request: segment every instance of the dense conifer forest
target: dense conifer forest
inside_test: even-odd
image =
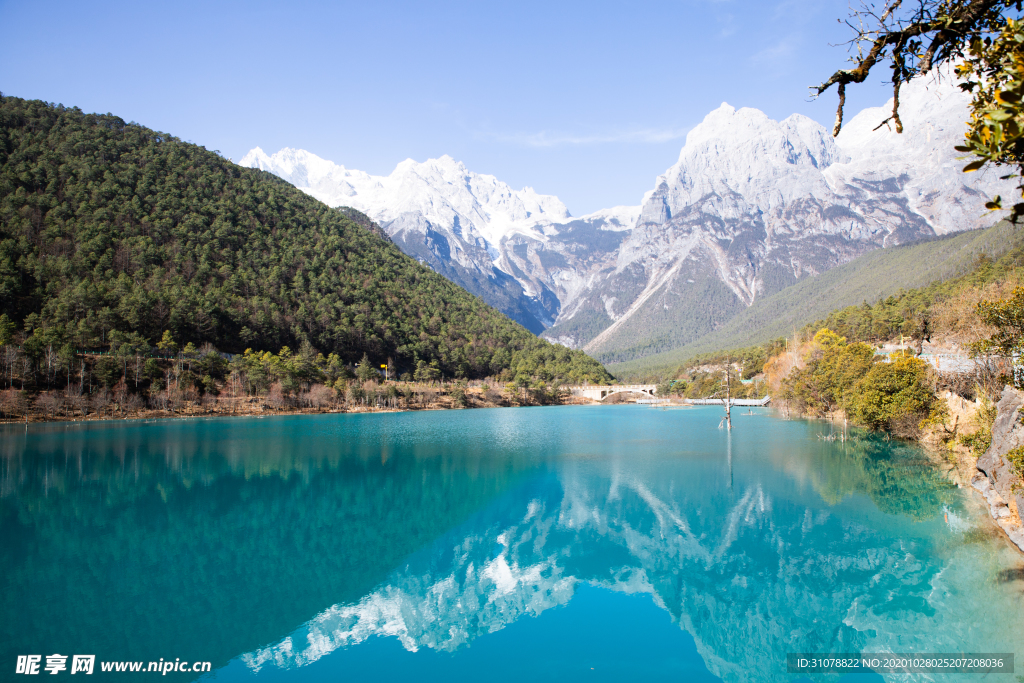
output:
[[[389,363],[399,373],[429,366],[445,377],[537,378],[550,382],[611,381],[603,367],[585,354],[545,342],[439,275],[402,253],[366,218],[330,208],[269,173],[237,166],[217,153],[110,115],[85,114],[78,109],[0,95],[0,309],[14,325],[5,341],[25,349],[38,371],[45,350],[63,349],[65,356],[84,350],[108,350],[126,343],[145,348],[157,345],[167,331],[179,344],[210,345],[225,353],[307,347],[351,366],[365,357],[375,364]]]

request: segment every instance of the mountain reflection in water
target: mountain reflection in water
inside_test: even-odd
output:
[[[98,659],[212,659],[219,678],[312,677],[319,662],[350,652],[373,652],[380,635],[422,658],[429,652],[449,653],[440,668],[471,662],[469,652],[509,626],[508,649],[564,611],[565,628],[627,629],[639,637],[665,627],[653,613],[625,618],[620,612],[572,611],[573,596],[592,590],[656,604],[686,634],[709,673],[728,681],[793,679],[785,673],[786,652],[1021,652],[1021,561],[996,534],[971,495],[954,487],[916,448],[865,436],[847,444],[818,441],[825,424],[743,415],[731,435],[716,428],[721,414],[714,408],[673,411],[623,406],[229,420],[4,428],[0,496],[1,649],[6,660],[25,653],[95,652]],[[635,651],[637,671],[672,653],[627,650],[623,641],[619,662]],[[615,642],[602,644],[603,655],[614,655]]]

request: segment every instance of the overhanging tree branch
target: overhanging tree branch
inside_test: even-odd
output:
[[[857,49],[857,56],[850,58],[854,68],[836,70],[825,82],[811,88],[813,97],[817,97],[836,84],[839,100],[833,135],[838,135],[842,128],[847,84],[864,82],[878,63],[888,60],[892,70],[893,111],[875,130],[892,121],[898,134],[904,130],[899,114],[901,84],[932,71],[938,64],[953,63],[960,88],[972,95],[971,112],[964,143],[955,149],[977,157],[962,168],[966,172],[978,170],[987,164],[1016,166],[1019,188],[1024,199],[1024,18],[1020,17],[1024,0],[918,0],[909,8],[900,0],[887,0],[879,16],[873,4],[865,4],[846,21],[855,34],[848,44]],[[1024,201],[1010,207],[1010,221],[1024,220]],[[1001,197],[995,196],[985,207],[993,211],[1003,209]],[[1009,16],[1011,8],[1017,12],[1017,18]]]
[[[911,11],[900,12],[903,7],[902,0],[887,2],[880,17],[876,15],[872,4],[852,13],[858,20],[854,38],[849,43],[859,48],[866,43],[870,45],[867,53],[852,59],[855,68],[837,70],[825,82],[811,88],[815,98],[834,85],[838,85],[839,103],[833,136],[841,131],[845,102],[845,86],[850,83],[863,83],[877,63],[887,59],[893,62],[894,95],[898,102],[899,84],[928,72],[937,64],[962,55],[963,49],[971,39],[997,30],[1006,9],[1012,6],[1020,7],[1020,0],[919,0]],[[897,130],[902,130],[896,104],[892,118],[897,124]],[[865,19],[878,25],[871,28],[865,28]],[[925,40],[930,44],[924,52],[919,52]]]

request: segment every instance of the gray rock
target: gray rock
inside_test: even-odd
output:
[[[977,468],[987,476],[993,487],[1005,501],[1010,501],[1013,494],[1013,484],[1020,483],[1005,455],[1010,451],[1024,443],[1024,427],[1019,420],[1019,410],[1024,404],[1024,393],[1007,386],[1004,390],[997,406],[997,416],[993,426],[993,436],[990,448],[978,459]]]
[[[1024,405],[1024,393],[1006,385],[997,406],[997,415],[992,429],[993,437],[989,449],[978,459],[977,468],[981,474],[972,481],[972,486],[984,496],[989,505],[990,514],[1018,547],[1024,550],[1024,531],[1013,519],[1008,504],[1011,500],[1016,501],[1018,516],[1024,509],[1024,490],[1020,490],[1021,482],[1005,455],[1024,443],[1024,425],[1020,420],[1020,410]]]

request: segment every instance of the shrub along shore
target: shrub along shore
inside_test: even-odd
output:
[[[969,273],[868,303],[839,309],[800,330],[789,339],[776,339],[757,346],[694,357],[659,385],[659,394],[695,397],[721,394],[725,371],[733,378],[733,397],[760,397],[770,393],[775,405],[795,414],[843,421],[903,438],[939,445],[962,458],[977,458],[988,448],[996,404],[1006,384],[1022,388],[1024,373],[1015,363],[1024,351],[1024,249],[1013,249],[995,261],[980,255]],[[931,353],[946,354],[952,358],[941,371],[924,359]]]
[[[116,337],[110,352],[82,352],[50,346],[27,350],[10,342],[0,346],[0,421],[20,421],[171,417],[189,415],[244,415],[307,412],[356,412],[562,404],[572,400],[559,377],[547,377],[544,368],[533,369],[540,377],[522,372],[515,376],[507,369],[488,379],[445,378],[435,363],[420,362],[408,371],[399,373],[392,363],[373,364],[366,355],[357,364],[346,364],[334,353],[324,356],[305,343],[296,352],[284,346],[278,353],[246,351],[235,355],[224,354],[208,344],[198,348],[190,343],[179,349],[168,333],[155,348]],[[0,333],[11,333],[4,315],[0,316]]]
[[[576,402],[567,392],[554,388],[517,388],[513,386],[495,387],[484,381],[416,382],[377,382],[372,380],[364,383],[353,381],[344,393],[324,385],[316,385],[294,397],[282,396],[273,392],[266,396],[224,395],[206,395],[144,403],[137,399],[138,394],[127,394],[127,400],[120,399],[125,393],[116,386],[114,391],[98,392],[90,397],[52,390],[32,397],[16,389],[0,390],[1,423],[174,418],[188,417],[380,412],[558,405]]]

